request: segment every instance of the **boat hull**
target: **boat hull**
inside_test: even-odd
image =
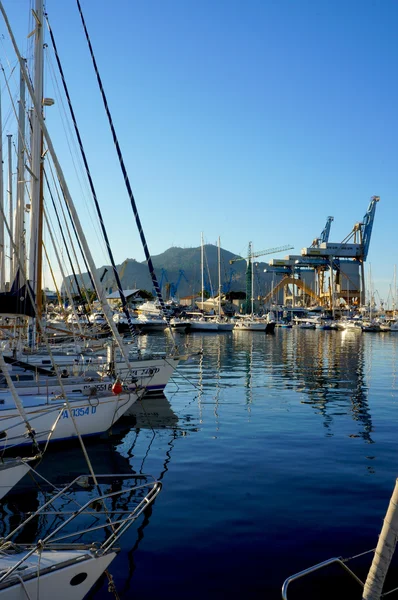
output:
[[[202,331],[218,331],[219,328],[218,323],[214,322],[196,322],[192,321],[191,324],[190,330],[193,331],[199,330]]]
[[[29,465],[25,462],[20,459],[6,459],[5,462],[0,465],[0,500],[22,479],[29,470]]]
[[[127,378],[127,369],[124,362],[117,362],[115,367],[117,375],[121,377],[124,383],[129,384],[129,382],[134,381],[138,388],[145,388],[145,395],[155,395],[163,391],[173,374],[179,362],[182,357],[166,357],[166,358],[131,361],[132,369]]]
[[[76,438],[77,434],[74,425],[72,415],[76,421],[79,432],[81,436],[97,435],[107,431],[131,406],[137,400],[137,395],[133,393],[124,393],[117,396],[87,396],[79,395],[78,399],[69,398],[71,409],[67,409],[63,399],[48,401],[46,396],[40,396],[22,397],[26,414],[31,426],[35,432],[35,437],[38,443],[45,443],[54,427],[50,441],[57,441]],[[29,445],[33,442],[27,434],[26,426],[16,409],[11,407],[0,410],[0,450],[16,446]]]
[[[26,569],[18,573],[24,584],[23,588],[21,583],[10,575],[10,581],[7,586],[7,578],[0,588],[0,600],[20,600],[28,598],[32,600],[82,600],[105,571],[116,556],[116,552],[110,552],[101,556],[95,557],[88,551],[84,552],[58,551],[45,551],[34,553],[23,565]],[[0,569],[11,568],[26,552],[15,554],[0,559]]]
[[[257,320],[249,318],[245,318],[236,322],[234,326],[234,331],[264,331],[265,333],[268,324],[265,320]]]

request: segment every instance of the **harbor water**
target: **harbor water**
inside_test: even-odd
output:
[[[217,599],[221,598],[280,599],[283,580],[290,575],[333,556],[351,557],[375,547],[398,471],[397,413],[398,409],[398,334],[305,330],[276,329],[274,336],[258,332],[191,333],[177,338],[181,348],[193,356],[181,364],[160,399],[144,401],[134,416],[123,420],[113,431],[113,437],[88,442],[88,450],[97,472],[150,474],[162,481],[163,491],[145,514],[120,540],[121,551],[110,568],[120,598]],[[291,585],[288,598],[361,598],[361,588],[333,567]],[[74,475],[84,468],[78,447],[50,449],[38,470],[47,477]],[[17,511],[31,511],[37,503],[35,492],[21,495],[16,489],[2,504],[2,524],[12,520]],[[161,334],[142,337],[144,348],[160,351],[170,348],[170,338]],[[373,555],[353,559],[351,566],[363,579]],[[88,597],[98,599],[112,598],[103,579]],[[397,568],[394,564],[387,584],[397,586]]]

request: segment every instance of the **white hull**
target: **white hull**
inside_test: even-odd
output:
[[[119,396],[85,396],[79,393],[77,399],[72,393],[68,398],[81,436],[100,434],[108,430],[128,409],[136,400],[138,396],[134,393],[124,393]],[[51,437],[51,441],[57,441],[76,437],[76,433],[70,413],[62,398],[51,400],[49,404],[45,396],[26,396],[21,398],[23,402],[26,414],[31,426],[34,430],[36,439],[40,443],[45,443],[57,419],[56,425]],[[17,446],[31,444],[31,440],[27,436],[26,427],[16,409],[11,407],[0,409],[0,425],[2,436],[0,440],[0,450],[12,446]]]
[[[218,330],[221,331],[232,331],[234,328],[234,323],[224,323],[220,322],[222,323],[218,323]]]
[[[10,575],[10,581],[5,580],[0,586],[0,600],[6,600],[64,600],[82,600],[107,568],[116,556],[115,551],[95,558],[89,550],[72,550],[66,551],[59,550],[55,551],[44,551],[40,554],[36,552],[21,565],[22,568]],[[23,552],[0,557],[0,571],[13,567],[12,566],[27,553]],[[25,590],[19,581],[15,578],[14,573],[23,579]]]
[[[124,362],[118,361],[115,366],[116,374],[122,377],[124,383],[129,384],[132,379],[136,379],[136,385],[141,388],[145,388],[147,393],[157,393],[163,391],[174,372],[179,362],[182,357],[167,357],[165,358],[131,361],[133,368],[127,379],[127,369]]]
[[[19,396],[30,395],[39,395],[46,396],[48,402],[52,402],[55,396],[62,392],[61,388],[56,377],[49,378],[42,377],[38,381],[26,382],[22,382],[14,381],[14,385]],[[62,380],[63,384],[63,389],[67,395],[72,393],[89,394],[89,391],[95,389],[99,392],[107,392],[112,393],[112,389],[114,381],[108,378],[101,379],[99,376],[96,380],[89,380],[92,378],[66,378]],[[0,389],[0,399],[6,399],[6,405],[11,398],[11,394],[6,386]],[[131,384],[125,386],[125,391],[135,391],[135,385]],[[0,408],[0,416],[1,414],[1,406]]]
[[[140,388],[146,387],[147,392],[158,392],[164,390],[170,378],[173,374],[179,362],[182,357],[166,357],[164,358],[142,359],[132,359],[130,362],[133,368],[127,384],[130,385],[132,379],[136,379],[136,385]],[[108,383],[89,382],[74,378],[70,375],[70,377],[63,380],[67,391],[80,390],[84,390],[94,386],[102,391],[111,390],[112,385],[108,380]],[[47,394],[49,387],[47,380],[41,378],[38,383],[33,386],[31,384],[24,386],[20,383],[14,381],[19,393],[38,393]],[[99,360],[94,354],[90,361],[86,366],[91,372],[95,369],[104,377],[109,369],[105,359]],[[65,362],[61,363],[62,369],[66,367],[71,375],[77,367],[72,362],[70,356],[65,356]],[[123,376],[127,374],[127,369],[123,361],[117,361],[116,366],[116,374]],[[10,373],[17,375],[22,370],[12,369]],[[41,367],[50,365],[38,363]],[[55,384],[54,390],[60,390]],[[53,377],[50,381],[55,382]]]
[[[30,468],[28,464],[17,457],[16,459],[5,459],[5,462],[0,464],[0,500],[23,478]]]
[[[247,321],[245,322],[240,322],[236,323],[234,327],[234,331],[265,331],[268,324],[264,323],[251,321]]]
[[[191,321],[191,330],[212,331],[217,331],[219,327],[218,328],[218,323],[213,322],[209,322],[203,321],[204,322],[198,321]]]

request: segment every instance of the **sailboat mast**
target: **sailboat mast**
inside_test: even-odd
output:
[[[13,221],[14,217],[13,212],[12,177],[12,134],[7,134],[8,142],[8,192],[9,214],[10,241],[9,246],[9,277],[10,287],[12,286],[14,273],[13,268],[13,252],[12,248],[13,236]]]
[[[0,292],[4,292],[5,280],[5,254],[4,225],[3,218],[4,217],[0,216]],[[3,147],[2,124],[1,99],[1,90],[0,93],[0,211],[2,216],[4,212],[4,199],[3,166]]]
[[[330,276],[331,296],[331,307],[333,319],[334,319],[335,315],[335,300],[334,283],[333,262],[332,256],[330,259]]]
[[[252,249],[250,246],[250,251],[251,271],[251,313],[252,317],[254,313],[254,286],[253,267],[253,262]]]
[[[20,261],[25,266],[25,250],[24,227],[24,216],[25,168],[24,162],[25,146],[25,83],[21,72],[20,77],[20,94],[18,120],[18,152],[17,175],[17,195],[16,208],[15,231],[15,241]],[[18,261],[15,261],[15,273],[17,270]]]
[[[133,371],[129,358],[129,354],[127,349],[123,344],[114,321],[112,313],[106,298],[104,289],[97,273],[94,261],[72,199],[61,167],[48,132],[42,115],[40,111],[41,106],[38,102],[27,73],[25,65],[21,56],[1,0],[0,1],[0,10],[10,36],[11,41],[18,59],[25,83],[35,108],[35,113],[38,117],[39,122],[47,148],[54,164],[64,196],[77,231],[90,270],[94,281],[96,292],[106,319],[128,368],[129,372]]]
[[[201,287],[202,295],[201,293],[202,303],[202,310],[204,310],[204,306],[203,308],[204,302],[204,250],[203,231],[201,234]]]
[[[220,236],[218,239],[218,315],[220,318],[221,314],[221,257],[220,240]]]
[[[246,260],[246,294],[245,309],[245,313],[248,314],[250,310],[253,312],[251,303],[252,291],[252,244],[253,243],[249,242],[248,249],[248,254]]]
[[[42,190],[40,179],[42,147],[42,137],[39,116],[36,110],[32,110],[32,133],[31,152],[32,158],[31,162],[33,175],[31,179],[31,214],[30,237],[29,262],[29,280],[38,300],[41,293],[37,294],[39,281],[38,274],[39,253],[41,253],[41,245],[42,233],[39,231],[41,218],[40,220],[41,188]],[[42,111],[43,89],[43,11],[42,0],[36,0],[33,15],[36,22],[35,33],[34,60],[34,91],[37,109]]]

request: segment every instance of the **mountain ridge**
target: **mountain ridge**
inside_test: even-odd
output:
[[[170,290],[179,298],[192,295],[199,295],[201,291],[201,247],[184,248],[176,246],[172,246],[160,254],[152,256],[153,267],[165,298]],[[231,265],[230,260],[236,259],[236,255],[227,250],[220,248],[221,281],[222,291],[246,291],[246,260],[242,257]],[[132,258],[126,258],[117,268],[123,289],[143,289],[153,293],[153,286],[146,261],[139,262]],[[204,287],[211,294],[218,292],[218,246],[207,243],[204,247]],[[270,291],[272,283],[272,274],[263,272],[268,263],[254,262],[254,295],[264,295]],[[103,265],[96,270],[107,292],[111,293],[117,289],[112,267],[108,265]],[[82,273],[85,288],[91,288],[91,282],[87,273]],[[70,283],[73,287],[73,277],[69,275]]]

